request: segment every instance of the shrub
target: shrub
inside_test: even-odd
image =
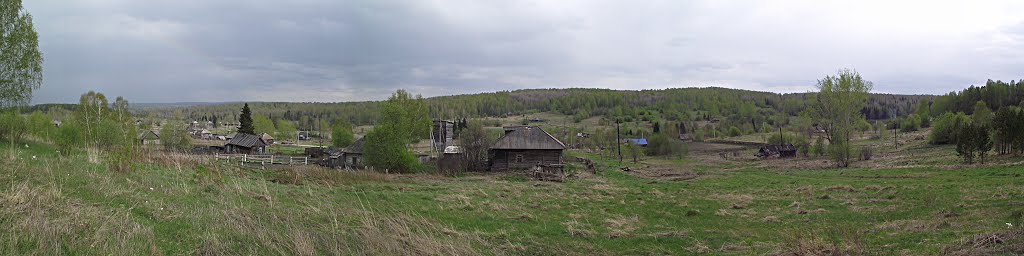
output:
[[[869,160],[871,160],[873,155],[873,149],[869,146],[862,146],[860,150],[860,160],[864,161]]]
[[[967,115],[961,112],[956,114],[950,113],[947,112],[936,119],[932,124],[932,130],[929,136],[929,143],[937,145],[953,143],[954,142],[955,134],[957,127],[960,127],[969,123],[970,119]]]
[[[742,135],[742,131],[737,127],[735,126],[731,126],[728,132],[728,134],[730,137],[734,137]]]
[[[826,152],[826,143],[823,137],[819,136],[814,142],[812,152],[815,157],[818,157],[823,156]]]

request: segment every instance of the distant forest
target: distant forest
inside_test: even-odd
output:
[[[426,99],[432,118],[450,119],[484,117],[503,117],[550,111],[572,116],[577,121],[597,116],[629,122],[642,119],[646,121],[695,121],[716,119],[728,126],[748,126],[757,131],[762,124],[776,126],[780,121],[784,125],[790,121],[788,117],[799,116],[816,101],[816,93],[782,94],[723,88],[678,88],[674,89],[630,91],[601,89],[535,89],[464,95],[433,97]],[[312,126],[318,119],[331,123],[338,120],[357,125],[370,125],[377,119],[379,102],[309,103],[255,102],[249,104],[255,114],[264,115],[273,120],[287,120],[296,122],[300,129]],[[180,118],[188,120],[216,120],[221,123],[235,122],[242,103],[195,106],[180,108],[143,108],[141,115],[159,118]],[[903,95],[873,94],[862,111],[869,120],[881,120],[908,115],[914,111],[919,101],[925,100],[931,102],[936,96],[924,95]]]
[[[952,92],[944,96],[940,97],[933,103],[931,112],[934,115],[946,112],[956,113],[961,112],[968,114],[973,114],[976,103],[980,101],[985,103],[990,109],[997,110],[1006,106],[1024,106],[1024,80],[1007,82],[988,80],[984,86],[979,87],[971,86],[959,92]]]

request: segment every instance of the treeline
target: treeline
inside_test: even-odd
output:
[[[934,113],[940,114],[948,112],[952,113],[963,112],[968,115],[973,114],[975,104],[980,101],[985,103],[989,108],[997,110],[1007,106],[1019,106],[1024,105],[1024,80],[1005,82],[998,80],[994,81],[989,79],[984,86],[979,87],[971,86],[959,92],[952,92],[936,99],[932,107]]]
[[[788,124],[788,116],[797,116],[818,101],[815,93],[781,94],[722,88],[677,88],[658,90],[626,91],[602,89],[546,89],[507,91],[466,95],[434,97],[425,99],[430,117],[448,119],[482,117],[503,117],[550,111],[572,116],[575,122],[597,116],[628,122],[640,119],[655,122],[660,118],[669,121],[705,121],[714,119],[723,122],[724,127],[742,127],[749,132],[760,132],[767,125],[774,126]],[[276,123],[278,119],[294,122],[299,130],[312,129],[321,121],[332,123],[339,121],[355,125],[367,125],[376,123],[379,118],[381,102],[309,103],[249,103],[255,113],[259,113]],[[181,108],[149,108],[139,112],[143,116],[165,119],[174,116],[177,110],[185,118],[193,120],[228,122],[237,122],[238,111],[243,104],[232,104],[196,106]],[[862,111],[869,120],[887,119],[912,113],[920,100],[930,101],[933,96],[872,94]]]

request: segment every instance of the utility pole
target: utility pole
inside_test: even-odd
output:
[[[895,96],[892,97],[893,101],[893,113],[890,117],[892,121],[893,119],[894,140],[895,149],[899,149],[898,136],[898,123],[896,118],[898,114],[897,111],[896,107],[895,107],[897,103],[896,98]]]
[[[785,144],[783,133],[782,122],[784,120],[779,120],[779,125],[778,123],[779,128],[780,140],[780,146],[784,144]],[[783,99],[783,97],[781,93],[780,94],[780,104],[782,103]],[[785,119],[785,114],[784,112],[782,116],[783,118],[781,119]]]
[[[323,114],[322,113],[318,115],[317,116],[317,124],[316,124],[318,132],[318,142],[319,140],[318,146],[323,149],[323,143],[322,118]],[[307,136],[308,138],[308,133]]]
[[[622,163],[621,141],[620,136],[620,127],[619,120],[616,120],[616,140],[615,142],[617,146],[618,156],[620,164]]]

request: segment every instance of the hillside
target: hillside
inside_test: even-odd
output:
[[[684,88],[632,91],[600,89],[537,89],[426,98],[432,117],[447,119],[461,118],[504,117],[543,112],[548,112],[571,116],[575,123],[594,117],[631,121],[637,119],[648,121],[669,121],[673,122],[721,119],[726,123],[725,127],[753,124],[751,131],[765,123],[774,126],[780,115],[792,117],[798,116],[816,101],[815,93],[782,94],[722,88]],[[340,120],[356,125],[371,125],[377,118],[379,102],[307,103],[275,102],[254,102],[250,104],[256,114],[266,116],[273,120],[285,120],[296,122],[299,128],[313,127],[317,119],[333,123]],[[174,118],[176,113],[180,113],[185,120],[211,120],[215,118],[223,122],[234,122],[242,103],[225,103],[227,104],[140,109],[141,115],[159,119]],[[919,101],[933,100],[936,96],[924,95],[902,95],[872,94],[863,112],[872,120],[887,119],[906,115],[914,111]],[[787,120],[780,121],[787,124]]]
[[[720,158],[716,148],[704,151],[695,144],[691,156],[684,159],[642,158],[639,163],[624,163],[579,151],[570,154],[596,160],[596,174],[571,163],[571,179],[564,183],[536,181],[514,173],[475,173],[452,177],[423,174],[386,174],[369,171],[338,171],[314,167],[254,169],[213,161],[211,157],[149,152],[137,162],[137,172],[110,172],[102,162],[91,162],[81,150],[61,157],[49,144],[0,144],[0,153],[6,162],[0,168],[0,228],[0,254],[126,254],[175,255],[179,254],[400,255],[521,255],[717,254],[734,255],[767,254],[962,254],[975,255],[1024,253],[1024,217],[1018,201],[1024,194],[1018,157],[998,157],[989,166],[963,168],[949,148],[925,145],[919,134],[908,134],[901,150],[893,150],[884,139],[857,140],[859,145],[873,145],[879,153],[876,160],[855,163],[852,169],[833,169],[820,158],[754,161],[752,149],[743,149],[736,158]]]

